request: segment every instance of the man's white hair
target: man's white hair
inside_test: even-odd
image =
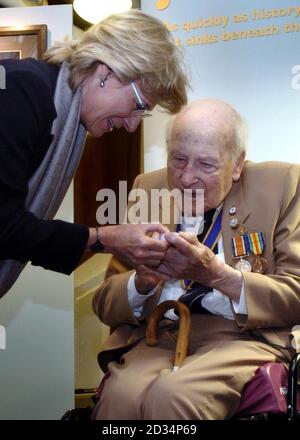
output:
[[[205,103],[213,103],[223,109],[224,115],[224,124],[226,121],[226,136],[223,138],[227,138],[226,147],[229,149],[233,159],[237,160],[242,154],[246,154],[248,134],[248,129],[246,121],[233,107],[224,101],[216,100],[197,100],[190,103],[182,108],[182,110],[176,115],[170,118],[166,126],[166,132],[165,137],[168,150],[171,146],[173,140],[174,143],[173,135],[174,128],[176,128],[176,124],[182,115],[188,112],[192,109],[202,108],[205,109]],[[201,128],[202,118],[205,115],[205,111],[199,114],[199,123]],[[199,128],[196,123],[195,128],[195,134],[199,133]],[[191,136],[193,133],[193,129],[191,129]]]

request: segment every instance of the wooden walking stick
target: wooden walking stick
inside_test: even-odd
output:
[[[174,308],[178,312],[180,321],[179,322],[179,328],[174,361],[173,371],[176,371],[182,364],[187,355],[191,328],[191,317],[189,309],[186,305],[178,301],[168,300],[161,303],[155,307],[151,314],[147,325],[146,334],[146,341],[149,346],[154,346],[158,344],[157,337],[157,331],[158,323],[161,319],[166,311]]]

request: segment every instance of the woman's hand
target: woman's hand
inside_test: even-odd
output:
[[[104,247],[104,252],[111,253],[128,265],[135,267],[142,265],[146,265],[151,267],[159,265],[165,254],[166,250],[169,246],[168,242],[164,240],[159,240],[159,235],[168,232],[168,228],[159,224],[123,224],[121,225],[107,226],[99,228],[99,232],[100,240]]]

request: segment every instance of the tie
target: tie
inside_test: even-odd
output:
[[[192,314],[193,313],[197,313],[210,314],[208,310],[202,307],[201,302],[203,298],[207,293],[211,291],[211,288],[196,282],[194,282],[189,290],[180,297],[178,300],[188,306]],[[202,232],[197,237],[200,242],[203,241],[212,223],[213,217],[216,210],[212,209],[204,214],[204,227]],[[217,254],[218,252],[218,245],[216,245],[214,249],[214,253]]]

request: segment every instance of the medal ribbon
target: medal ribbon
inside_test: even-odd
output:
[[[262,232],[252,232],[254,233],[250,233],[246,234],[247,239],[248,243],[248,248],[252,251],[254,255],[260,255],[263,253],[265,246],[265,242],[264,237]]]
[[[234,256],[235,257],[240,257],[247,256],[249,248],[248,247],[248,242],[245,235],[239,235],[241,236],[233,237],[231,240],[232,248]]]

